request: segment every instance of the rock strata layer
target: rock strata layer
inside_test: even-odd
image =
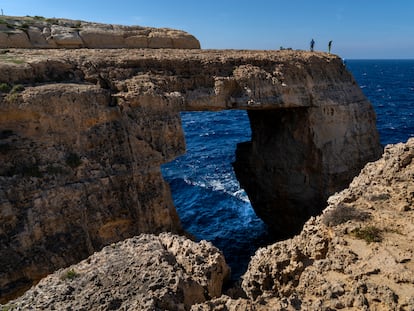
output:
[[[24,310],[114,310],[169,310],[174,311],[189,310],[193,304],[202,302],[221,295],[222,286],[230,271],[221,252],[210,243],[205,241],[196,243],[182,237],[164,233],[158,236],[150,235],[142,235],[106,247],[80,263],[58,271],[42,280],[39,284],[28,291],[20,298],[7,304],[3,309]]]
[[[66,49],[77,48],[167,48],[190,49],[200,49],[200,42],[193,36],[183,31],[165,28],[156,28],[136,26],[126,26],[106,24],[64,19],[50,18],[46,18],[38,16],[32,17],[22,17],[0,16],[0,48],[62,48]]]
[[[249,299],[232,299],[226,296],[192,307],[193,311],[222,310],[359,310],[414,310],[414,139],[410,139],[407,143],[387,146],[381,159],[366,166],[347,189],[329,198],[329,205],[321,215],[308,221],[299,235],[289,239],[258,250],[250,262],[248,270],[243,277],[242,286]]]
[[[378,158],[381,152],[373,109],[339,58],[323,53],[288,51],[212,51],[175,49],[93,49],[51,50],[9,49],[0,54],[0,208],[2,225],[0,229],[0,279],[1,297],[5,300],[54,270],[78,262],[106,245],[144,232],[157,233],[164,231],[180,232],[181,228],[171,197],[170,191],[160,172],[160,165],[184,153],[185,143],[179,115],[179,111],[237,109],[248,109],[253,133],[251,142],[239,146],[235,166],[238,178],[246,190],[257,213],[276,231],[283,234],[297,232],[308,218],[322,210],[324,200],[330,194],[345,187],[366,162]]]

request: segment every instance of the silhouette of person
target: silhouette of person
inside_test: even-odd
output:
[[[315,42],[313,38],[310,43],[310,51],[313,52],[314,50],[314,48]]]
[[[331,52],[332,42],[334,41],[330,40],[328,44],[328,51],[329,55]]]

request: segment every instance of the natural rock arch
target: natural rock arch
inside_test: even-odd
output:
[[[364,165],[364,163],[374,160],[382,153],[375,130],[375,116],[371,106],[358,104],[346,107],[299,107],[272,109],[247,109],[252,133],[251,141],[238,144],[236,151],[236,160],[233,165],[238,181],[249,197],[256,214],[268,225],[275,237],[279,239],[289,237],[300,232],[303,224],[312,216],[319,214],[326,205],[327,198],[334,193],[345,188]],[[358,133],[365,132],[369,133],[372,129],[373,136],[361,137]],[[372,141],[376,141],[377,147],[372,149]]]
[[[77,262],[106,245],[145,232],[182,231],[168,187],[161,174],[160,166],[185,152],[185,143],[179,116],[179,111],[235,109],[248,109],[253,134],[251,143],[240,145],[235,166],[239,180],[248,193],[256,211],[274,230],[283,235],[298,231],[305,219],[319,211],[328,195],[345,187],[366,163],[379,157],[381,152],[373,108],[339,58],[329,54],[291,51],[223,51],[167,49],[95,50],[29,50],[8,50],[0,61],[0,83],[25,86],[24,92],[0,95],[0,208],[2,223],[0,238],[1,251],[0,274],[1,299],[6,299],[56,269]],[[80,163],[67,163],[70,154],[75,154]],[[288,157],[288,165],[279,165]]]
[[[205,92],[191,92],[184,96],[185,110],[247,109],[252,132],[252,140],[238,145],[236,152],[236,160],[233,165],[240,184],[246,191],[257,214],[266,223],[277,238],[283,238],[298,233],[308,218],[317,215],[326,205],[326,199],[334,193],[346,187],[366,163],[378,159],[382,152],[375,123],[376,117],[373,108],[339,58],[306,53],[306,57],[282,63],[261,64],[257,67],[251,63],[243,64],[235,67],[228,77],[214,77],[214,93]]]

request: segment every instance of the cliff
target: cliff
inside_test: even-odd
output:
[[[251,122],[253,140],[238,147],[235,169],[241,184],[246,190],[257,213],[280,235],[290,235],[299,231],[307,219],[321,211],[328,196],[336,191],[343,189],[367,162],[378,158],[381,152],[373,109],[339,58],[323,53],[288,51],[230,51],[167,49],[51,49],[8,49],[0,55],[0,215],[2,223],[0,234],[0,286],[2,300],[9,299],[56,269],[78,262],[108,244],[143,233],[182,232],[168,186],[160,174],[160,165],[184,153],[185,145],[179,112],[193,110],[248,109]]]
[[[192,310],[204,311],[209,310],[329,310],[414,310],[414,304],[414,183],[414,139],[410,139],[407,143],[387,146],[381,159],[367,165],[345,190],[330,197],[328,206],[321,215],[308,221],[298,236],[258,250],[250,262],[248,270],[243,277],[242,287],[247,295],[248,299],[234,299],[224,296],[201,305],[193,306]]]
[[[0,48],[62,48],[66,49],[79,48],[163,48],[196,49],[200,48],[200,43],[195,37],[183,31],[172,29],[135,26],[129,26],[105,24],[76,20],[72,20],[59,18],[45,18],[41,16],[27,17],[0,16]]]

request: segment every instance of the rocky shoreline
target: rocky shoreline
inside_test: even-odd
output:
[[[158,236],[144,235],[108,246],[80,263],[58,271],[44,279],[21,297],[3,306],[15,310],[38,309],[47,310],[67,308],[75,310],[188,310],[198,311],[219,310],[363,310],[414,310],[414,304],[414,195],[414,139],[410,139],[407,143],[387,146],[381,159],[366,166],[347,189],[330,197],[328,206],[321,215],[308,221],[299,235],[258,250],[252,258],[248,270],[242,277],[241,288],[227,291],[233,296],[221,295],[222,286],[228,276],[229,270],[221,253],[209,243],[204,241],[196,243],[185,238],[164,233]]]
[[[414,140],[386,147],[383,155],[375,125],[375,112],[338,56],[300,51],[200,51],[198,40],[180,31],[117,26],[58,19],[6,17],[0,21],[0,80],[0,301],[5,310],[45,309],[97,310],[414,310],[414,221]],[[203,241],[196,243],[178,234],[184,234],[167,185],[161,174],[160,165],[186,152],[179,111],[248,109],[253,140],[239,145],[234,166],[238,178],[247,192],[258,215],[282,236],[294,237],[257,250],[239,286],[222,292],[230,271],[221,252],[210,243]]]

